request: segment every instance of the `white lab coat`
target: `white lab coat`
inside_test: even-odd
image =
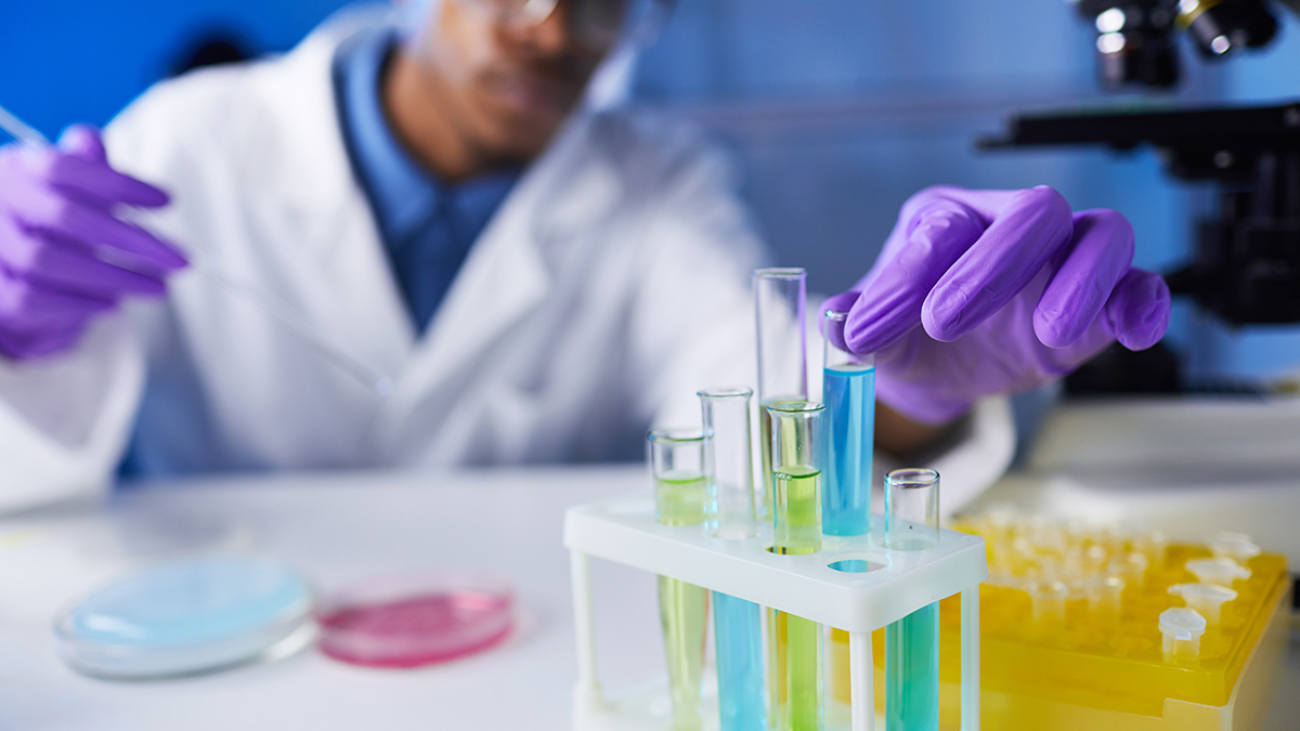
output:
[[[141,218],[144,225],[188,250],[196,260],[273,296],[354,358],[394,377],[395,389],[385,398],[368,389],[261,310],[191,270],[173,277],[168,299],[101,322],[74,352],[44,363],[0,367],[0,507],[12,508],[105,487],[135,421],[151,462],[173,472],[390,466],[428,466],[585,461],[639,457],[649,423],[699,423],[695,391],[707,385],[754,382],[753,310],[748,284],[760,250],[724,158],[685,127],[640,114],[579,114],[528,171],[477,241],[426,333],[417,338],[387,260],[368,204],[351,171],[337,117],[329,67],[335,47],[355,27],[328,25],[281,59],[198,72],[154,87],[124,111],[105,132],[112,165],[170,191],[173,205]],[[1000,473],[1009,459],[1012,430],[1004,401],[978,408],[970,438],[947,455],[976,490]]]

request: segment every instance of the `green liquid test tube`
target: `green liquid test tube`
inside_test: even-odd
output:
[[[658,580],[659,608],[669,680],[674,731],[698,731],[703,726],[703,707],[702,692],[709,592],[705,589],[673,578],[660,576]],[[708,517],[709,507],[705,436],[702,432],[683,430],[655,430],[649,436],[649,456],[655,493],[656,519],[660,524],[677,526],[704,525]]]
[[[758,520],[773,520],[773,485],[772,423],[766,407],[807,402],[806,329],[806,271],[800,268],[768,268],[755,270],[753,274],[758,354],[760,446],[763,469],[763,480],[756,496],[756,511]]]
[[[939,731],[939,606],[936,602],[917,610],[886,628],[886,731]],[[939,474],[933,469],[903,469],[890,472],[885,481],[886,523],[885,547],[890,550],[910,551],[934,548],[938,543]]]
[[[774,552],[787,555],[806,555],[821,551],[822,537],[820,484],[824,444],[823,405],[805,402],[796,404],[772,405],[766,409],[771,420],[771,453],[773,457],[773,479],[775,530]],[[776,670],[778,684],[777,727],[779,731],[821,731],[823,724],[823,632],[819,623],[779,611],[774,614]]]

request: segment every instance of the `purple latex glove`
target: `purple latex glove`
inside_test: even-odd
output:
[[[1129,222],[1115,211],[1100,209],[1073,213],[1064,198],[1049,187],[1017,191],[986,191],[934,186],[908,199],[877,262],[852,290],[829,299],[825,307],[850,311],[842,332],[826,333],[835,343],[861,353],[876,352],[878,398],[904,415],[923,423],[940,424],[962,415],[983,395],[1028,391],[1068,373],[1118,339],[1127,348],[1138,351],[1154,345],[1166,332],[1170,314],[1170,292],[1160,275],[1131,267],[1135,239]]]
[[[186,265],[186,259],[172,246],[114,215],[115,208],[122,205],[155,208],[167,205],[168,196],[159,189],[112,170],[97,130],[84,126],[69,127],[56,148],[38,149],[14,144],[0,148],[0,353],[17,360],[61,352],[75,345],[92,316],[115,308],[126,295],[159,296],[165,293],[164,276]]]

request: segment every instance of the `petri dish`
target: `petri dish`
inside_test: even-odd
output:
[[[309,643],[314,631],[310,621],[312,596],[306,581],[294,569],[270,559],[236,556],[212,556],[156,565],[110,582],[57,616],[54,627],[58,652],[66,663],[84,674],[113,679],[142,679],[176,677],[213,671],[259,660],[287,655]]]
[[[412,668],[464,658],[494,648],[510,636],[515,625],[513,588],[506,579],[486,571],[456,570],[375,578],[343,589],[324,598],[316,608],[316,621],[320,629],[319,648],[329,657],[349,664],[381,668]]]

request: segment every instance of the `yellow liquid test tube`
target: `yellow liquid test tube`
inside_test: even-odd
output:
[[[758,390],[761,468],[760,482],[756,487],[755,514],[759,521],[774,521],[774,484],[772,444],[772,423],[768,407],[798,404],[807,401],[806,330],[806,271],[800,268],[766,268],[753,271],[757,340]],[[764,610],[767,622],[767,643],[769,655],[767,667],[768,726],[777,727],[780,699],[784,691],[784,679],[781,675],[783,642],[778,635],[777,612],[769,608]]]
[[[708,590],[680,580],[660,575],[658,579],[659,608],[669,680],[674,731],[699,731],[703,725],[703,677],[708,608]],[[649,457],[654,485],[657,523],[676,526],[703,525],[708,517],[708,486],[705,451],[706,441],[703,432],[683,430],[656,430],[649,435]]]
[[[824,406],[818,402],[767,406],[772,426],[772,440],[774,499],[774,552],[786,555],[807,555],[821,551],[822,542],[821,499],[821,464],[824,454]],[[824,716],[823,693],[823,634],[821,624],[777,610],[774,614],[777,688],[777,728],[781,731],[822,731]]]

